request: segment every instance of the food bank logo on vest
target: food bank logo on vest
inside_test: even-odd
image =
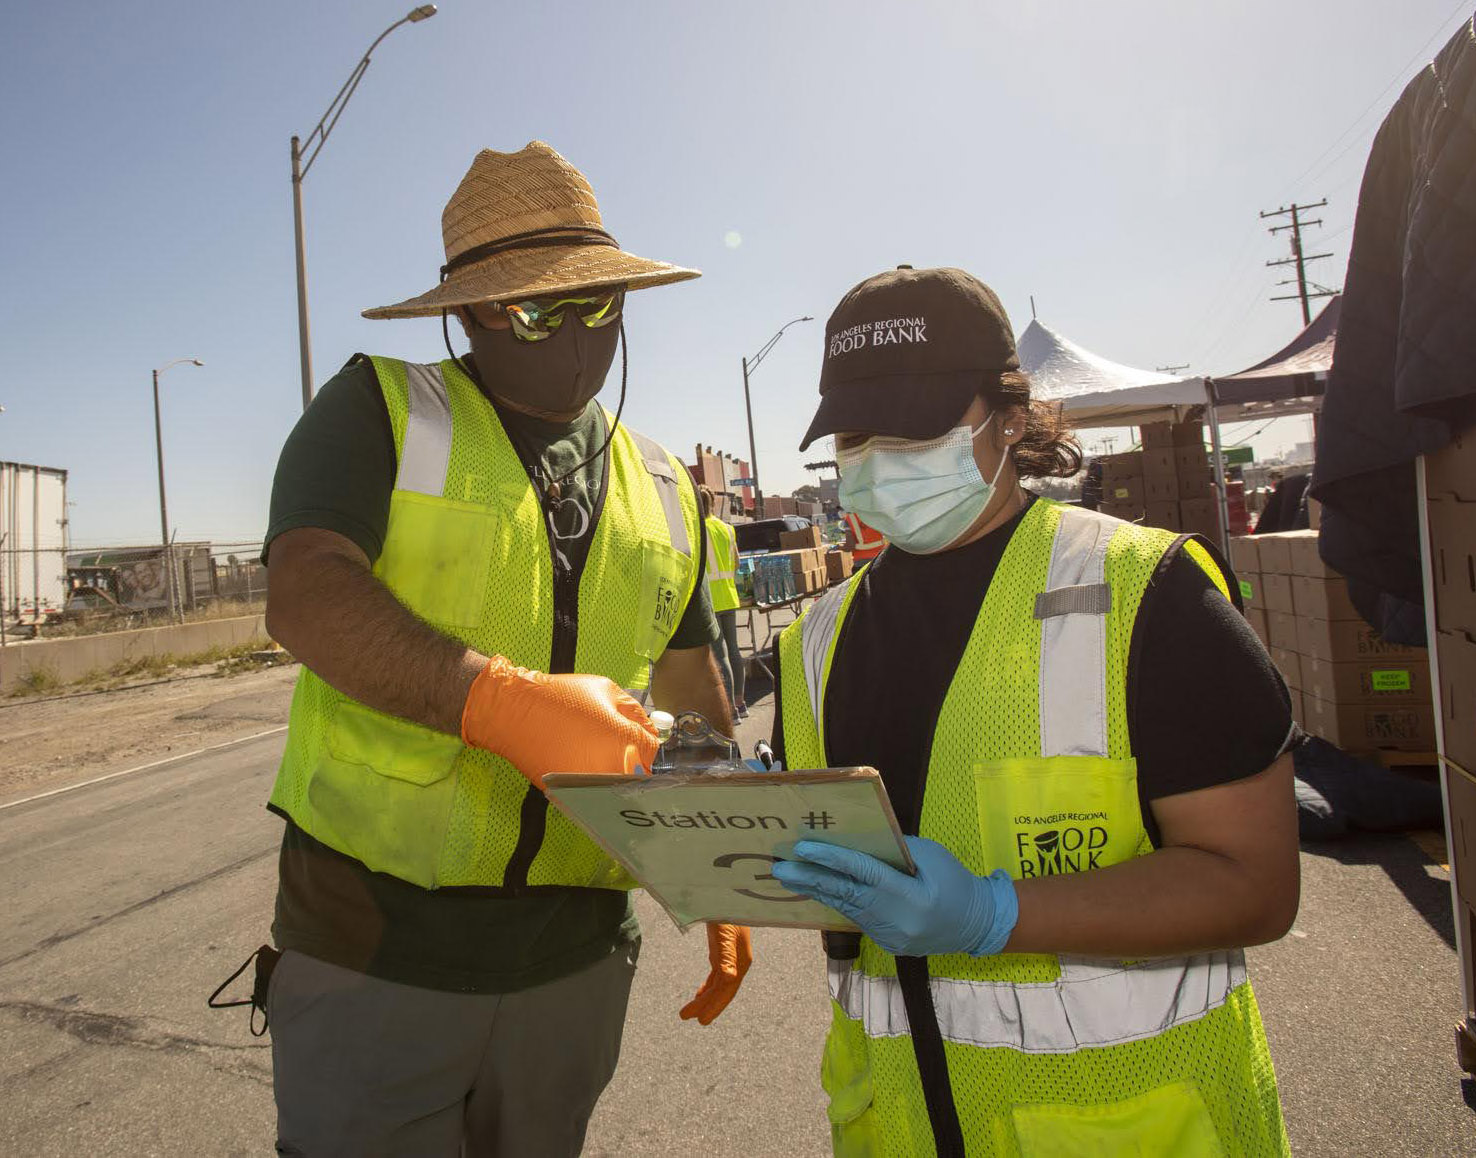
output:
[[[927,322],[924,317],[901,317],[878,321],[861,323],[832,335],[829,341],[827,357],[833,357],[869,346],[875,347],[891,344],[925,344],[927,340],[926,332]]]
[[[1043,817],[1020,815],[1013,817],[1017,828],[1015,836],[1021,879],[1059,875],[1103,867],[1101,859],[1106,850],[1109,837],[1106,812],[1066,813]]]

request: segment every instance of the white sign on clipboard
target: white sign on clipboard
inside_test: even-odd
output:
[[[870,767],[770,773],[677,773],[638,777],[555,773],[544,778],[547,797],[636,879],[681,927],[704,920],[747,925],[852,931],[857,927],[831,908],[786,890],[770,873],[774,862],[791,857],[795,844],[804,839],[820,840],[865,852],[909,874],[913,867],[879,774]]]

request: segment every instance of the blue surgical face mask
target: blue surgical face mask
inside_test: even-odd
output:
[[[973,440],[992,421],[992,414],[978,427],[959,426],[937,439],[921,441],[875,436],[856,448],[835,451],[840,472],[839,503],[900,548],[912,554],[931,554],[951,548],[975,523],[990,503],[1009,451],[1007,447],[991,480],[985,483],[973,455]]]

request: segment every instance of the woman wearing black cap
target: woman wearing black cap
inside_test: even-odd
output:
[[[1002,305],[990,289],[961,270],[890,270],[853,288],[829,319],[820,406],[805,440],[835,434],[842,502],[890,542],[876,561],[818,602],[782,635],[775,746],[791,768],[868,765],[880,770],[918,870],[909,877],[868,856],[808,840],[773,875],[849,917],[864,933],[855,960],[831,960],[832,1023],[823,1069],[837,1154],[1058,1155],[1072,1154],[1279,1155],[1289,1152],[1269,1053],[1241,948],[1282,937],[1295,915],[1300,887],[1289,746],[1297,737],[1284,684],[1236,608],[1228,570],[1208,544],[1033,497],[1021,478],[1074,475],[1081,459],[1056,410],[1031,402]]]

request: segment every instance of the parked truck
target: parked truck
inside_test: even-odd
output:
[[[68,595],[67,562],[68,526],[66,495],[67,470],[12,462],[0,462],[0,619],[7,625],[36,624],[62,612]]]

